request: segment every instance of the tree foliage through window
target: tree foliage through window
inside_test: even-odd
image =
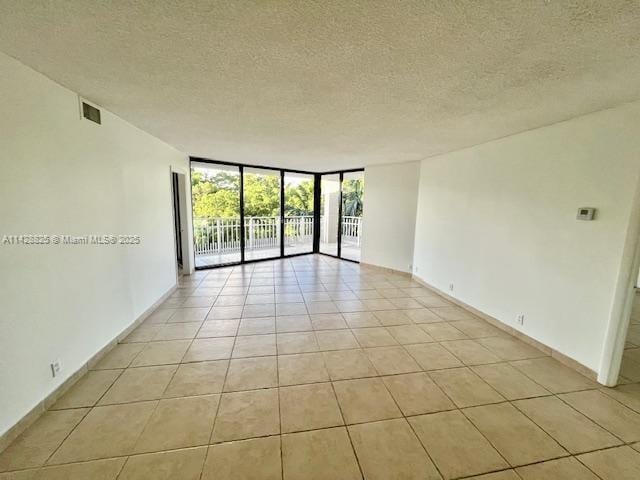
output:
[[[195,218],[238,218],[240,209],[240,174],[227,171],[196,168],[192,170],[192,192],[193,210]],[[246,217],[280,216],[280,175],[260,175],[252,173],[244,173],[244,205]],[[313,179],[290,181],[285,177],[285,216],[305,216],[313,214],[314,186]],[[345,179],[343,183],[343,216],[363,216],[363,179]]]
[[[193,211],[196,218],[224,218],[239,217],[240,201],[240,175],[224,171],[207,172],[203,169],[193,169],[192,176]],[[244,173],[244,205],[246,217],[273,216],[280,216],[280,175],[261,175],[250,173]],[[285,184],[285,216],[304,216],[313,214],[313,179]]]
[[[342,187],[343,215],[359,217],[363,215],[363,199],[364,187],[362,178],[356,179],[344,179]]]

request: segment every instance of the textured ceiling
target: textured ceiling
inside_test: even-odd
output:
[[[290,0],[268,1],[162,1],[0,0],[0,49],[186,153],[223,160],[320,171],[418,159],[476,144],[640,98],[640,1],[485,0],[481,1]]]

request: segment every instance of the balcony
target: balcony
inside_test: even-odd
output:
[[[199,267],[240,262],[240,218],[194,218],[194,245],[196,266]],[[271,217],[245,217],[244,222],[245,248],[245,258],[253,260],[280,257],[280,217]],[[293,216],[284,218],[284,239],[285,255],[292,255],[300,253],[311,253],[313,248],[313,216]],[[362,231],[362,217],[342,216],[342,252],[346,258],[360,260],[360,239]],[[336,239],[323,238],[322,233],[330,232],[323,223],[325,218],[321,217],[321,251],[336,251]]]

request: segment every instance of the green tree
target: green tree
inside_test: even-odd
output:
[[[239,217],[239,176],[226,172],[218,172],[212,175],[199,171],[192,171],[192,199],[194,216],[198,218],[205,217],[222,217],[226,218],[233,217]]]
[[[364,184],[363,179],[347,179],[343,181],[343,191],[342,195],[343,201],[343,215],[348,216],[354,216],[358,217],[362,216],[363,208],[363,204]]]
[[[244,173],[244,200],[245,216],[249,217],[258,216],[279,216],[280,212],[280,176],[265,175],[266,176],[249,173]]]
[[[239,175],[222,171],[211,174],[203,170],[192,170],[192,197],[194,216],[198,218],[236,218],[240,216],[240,194]],[[267,216],[280,216],[280,176],[276,176],[245,173],[244,178],[244,204],[246,217]],[[285,215],[290,216],[299,216],[312,215],[314,198],[313,185],[313,179],[295,184],[285,184]]]
[[[285,190],[285,216],[306,216],[313,215],[314,199],[314,181],[308,180],[295,185],[291,184],[286,185]]]

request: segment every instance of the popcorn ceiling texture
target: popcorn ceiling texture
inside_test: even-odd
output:
[[[229,161],[298,168],[318,171],[418,159],[466,147],[640,98],[640,1],[567,1],[553,0],[417,1],[337,0],[310,1],[131,1],[127,2],[0,0],[0,49],[186,153]]]

